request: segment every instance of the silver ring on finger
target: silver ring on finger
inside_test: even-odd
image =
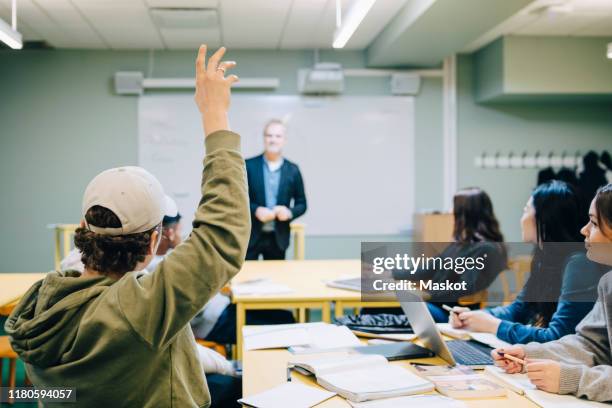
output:
[[[218,66],[220,67],[217,67],[217,71],[222,71],[224,75],[226,72],[226,68],[222,66]]]

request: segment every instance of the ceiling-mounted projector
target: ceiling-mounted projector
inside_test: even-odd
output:
[[[302,69],[298,70],[298,89],[301,94],[337,94],[342,93],[344,86],[344,77],[341,64],[335,63],[316,63],[312,69]]]

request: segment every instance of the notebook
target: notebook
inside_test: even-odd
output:
[[[295,354],[308,353],[316,353],[329,350],[338,349],[345,349],[361,345],[359,339],[346,327],[323,323],[319,323],[306,327],[306,329],[309,340],[306,344],[289,347],[289,351]]]
[[[447,365],[443,366],[432,366],[413,364],[413,366],[419,374],[425,377],[434,383],[437,391],[444,395],[454,398],[490,398],[508,395],[506,389],[478,374],[470,367],[458,365],[454,366]]]
[[[508,388],[517,393],[526,397],[538,405],[543,408],[580,408],[611,407],[608,404],[585,400],[571,395],[562,395],[549,393],[538,389],[530,382],[526,374],[508,374],[502,369],[498,367],[486,367],[485,372],[489,374],[502,383]]]
[[[288,382],[266,391],[238,400],[238,402],[244,406],[259,408],[285,408],[289,406],[297,408],[310,408],[336,395],[335,393],[308,386],[298,383]]]
[[[452,328],[452,326],[448,323],[435,323],[439,331],[446,336],[461,340],[474,340],[487,345],[493,348],[502,348],[510,346],[510,344],[498,338],[494,333],[475,332],[459,329]]]
[[[313,358],[309,356],[305,358],[297,356],[289,361],[289,364],[307,371],[315,375],[318,383],[327,390],[334,392],[351,401],[357,402],[429,392],[434,389],[433,384],[429,381],[400,366],[392,365],[381,355],[351,355],[350,358],[342,357]]]
[[[454,366],[446,365],[433,365],[415,364],[411,364],[419,374],[425,377],[441,376],[458,375],[473,375],[477,373],[472,369],[470,367],[458,365]]]
[[[360,337],[374,339],[379,339],[395,341],[411,341],[417,338],[416,334],[412,333],[370,333],[353,329],[351,330],[356,336]]]
[[[339,348],[347,348],[357,346],[361,344],[359,340],[350,330],[343,326],[338,326],[325,323],[304,323],[302,324],[293,324],[250,326],[243,327],[244,346],[245,350],[253,350],[277,348],[288,348],[293,352],[317,352],[323,350]]]
[[[505,388],[494,382],[486,379],[481,375],[466,375],[436,376],[428,378],[435,384],[436,390],[442,394],[454,398],[490,398],[506,396],[508,391]]]

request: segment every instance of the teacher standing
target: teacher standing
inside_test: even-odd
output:
[[[304,214],[307,208],[307,204],[302,177],[298,166],[283,157],[282,151],[286,141],[286,128],[282,121],[273,118],[264,126],[264,152],[260,155],[246,160],[252,227],[246,258],[248,260],[258,260],[261,254],[264,260],[276,260],[285,259],[285,254],[290,238],[290,221]]]

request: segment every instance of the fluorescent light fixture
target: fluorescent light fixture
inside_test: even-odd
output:
[[[22,36],[18,31],[14,30],[11,26],[1,19],[0,20],[0,40],[6,44],[10,47],[14,49],[20,49],[23,47]]]
[[[612,59],[612,42],[610,43],[608,43],[607,48],[607,57],[608,59]]]
[[[346,17],[342,18],[342,23],[340,27],[338,27],[334,35],[333,48],[343,48],[347,43],[363,20],[373,6],[376,0],[355,0],[355,2],[351,8],[347,12]]]
[[[4,42],[10,47],[14,49],[20,49],[23,47],[23,43],[21,34],[17,30],[17,0],[12,0],[12,7],[11,11],[12,25],[10,25],[1,19],[0,20],[0,41]]]

